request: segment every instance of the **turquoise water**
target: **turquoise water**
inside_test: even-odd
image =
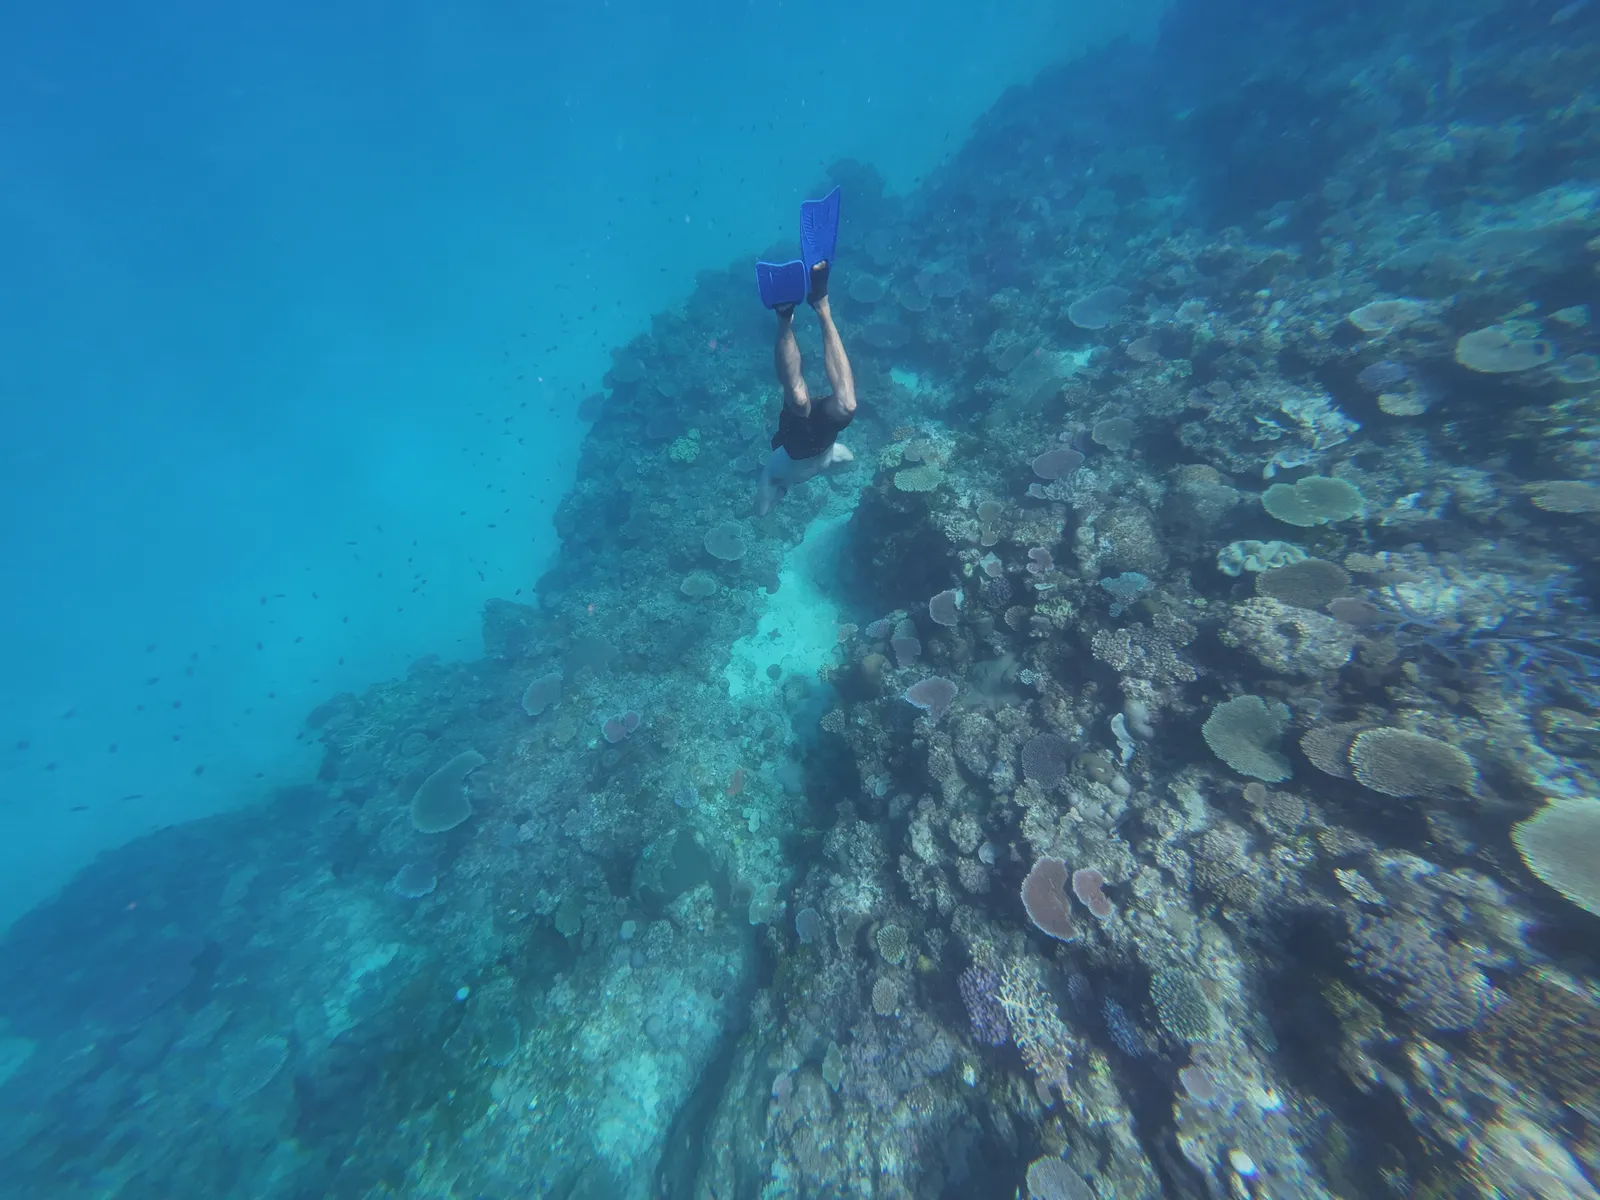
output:
[[[806,11],[791,5],[563,5],[537,16],[500,8],[211,8],[135,14],[69,6],[5,18],[5,225],[12,282],[4,294],[6,662],[0,776],[12,829],[0,872],[0,918],[13,918],[99,850],[158,825],[241,804],[316,769],[315,749],[296,739],[306,712],[335,692],[391,676],[422,655],[476,656],[478,609],[488,596],[527,596],[556,549],[550,514],[573,480],[581,434],[575,403],[598,386],[610,352],[691,291],[694,275],[765,246],[828,162],[854,154],[907,188],[943,158],[997,94],[1108,27],[1037,5],[929,10],[910,29],[896,6]],[[773,72],[770,59],[792,61],[801,36],[816,68]]]
[[[1600,272],[1600,9],[1578,3],[1126,5],[937,3],[220,8],[130,14],[68,5],[0,16],[0,363],[4,685],[0,701],[0,1195],[24,1197],[713,1197],[1598,1196],[1600,625],[1592,615],[1600,534]],[[810,393],[856,396],[839,463],[755,512],[771,456],[782,396],[752,262],[799,256],[797,205],[840,186],[842,219],[827,299],[794,316]],[[825,321],[850,360],[823,371]]]

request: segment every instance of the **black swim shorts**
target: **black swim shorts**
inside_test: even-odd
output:
[[[833,445],[839,435],[853,420],[853,412],[840,419],[824,410],[825,402],[831,399],[831,395],[812,397],[808,414],[803,418],[786,404],[781,411],[778,430],[771,440],[772,449],[784,448],[792,459],[802,460],[821,454]]]

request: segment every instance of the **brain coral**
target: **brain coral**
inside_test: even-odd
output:
[[[1259,697],[1246,694],[1217,705],[1201,729],[1208,745],[1218,757],[1239,773],[1270,782],[1280,782],[1291,777],[1291,767],[1288,759],[1272,747],[1287,724],[1291,713],[1285,705],[1275,702],[1270,705]]]
[[[1366,787],[1389,796],[1401,797],[1446,795],[1454,791],[1470,791],[1477,775],[1473,762],[1466,754],[1453,746],[1421,734],[1395,728],[1377,728],[1365,731],[1355,738],[1349,749],[1349,759],[1355,778]]]

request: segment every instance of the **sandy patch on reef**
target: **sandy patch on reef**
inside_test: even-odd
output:
[[[754,633],[735,641],[725,673],[730,697],[735,700],[774,688],[766,668],[775,663],[783,669],[783,678],[795,673],[814,679],[830,651],[837,645],[840,610],[829,594],[851,513],[846,513],[818,517],[807,528],[804,538],[786,553],[778,571],[779,589],[768,598]]]

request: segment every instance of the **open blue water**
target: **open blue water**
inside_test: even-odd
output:
[[[1600,8],[1587,2],[986,4],[597,3],[564,5],[34,6],[0,16],[0,1023],[0,1197],[709,1197],[1600,1196],[1600,622],[1593,617],[1600,534]],[[798,256],[798,205],[840,185],[842,216],[827,305],[801,305],[794,320],[811,394],[855,394],[844,462],[755,510],[782,399],[752,262]],[[824,371],[823,321],[835,322],[849,367]]]

